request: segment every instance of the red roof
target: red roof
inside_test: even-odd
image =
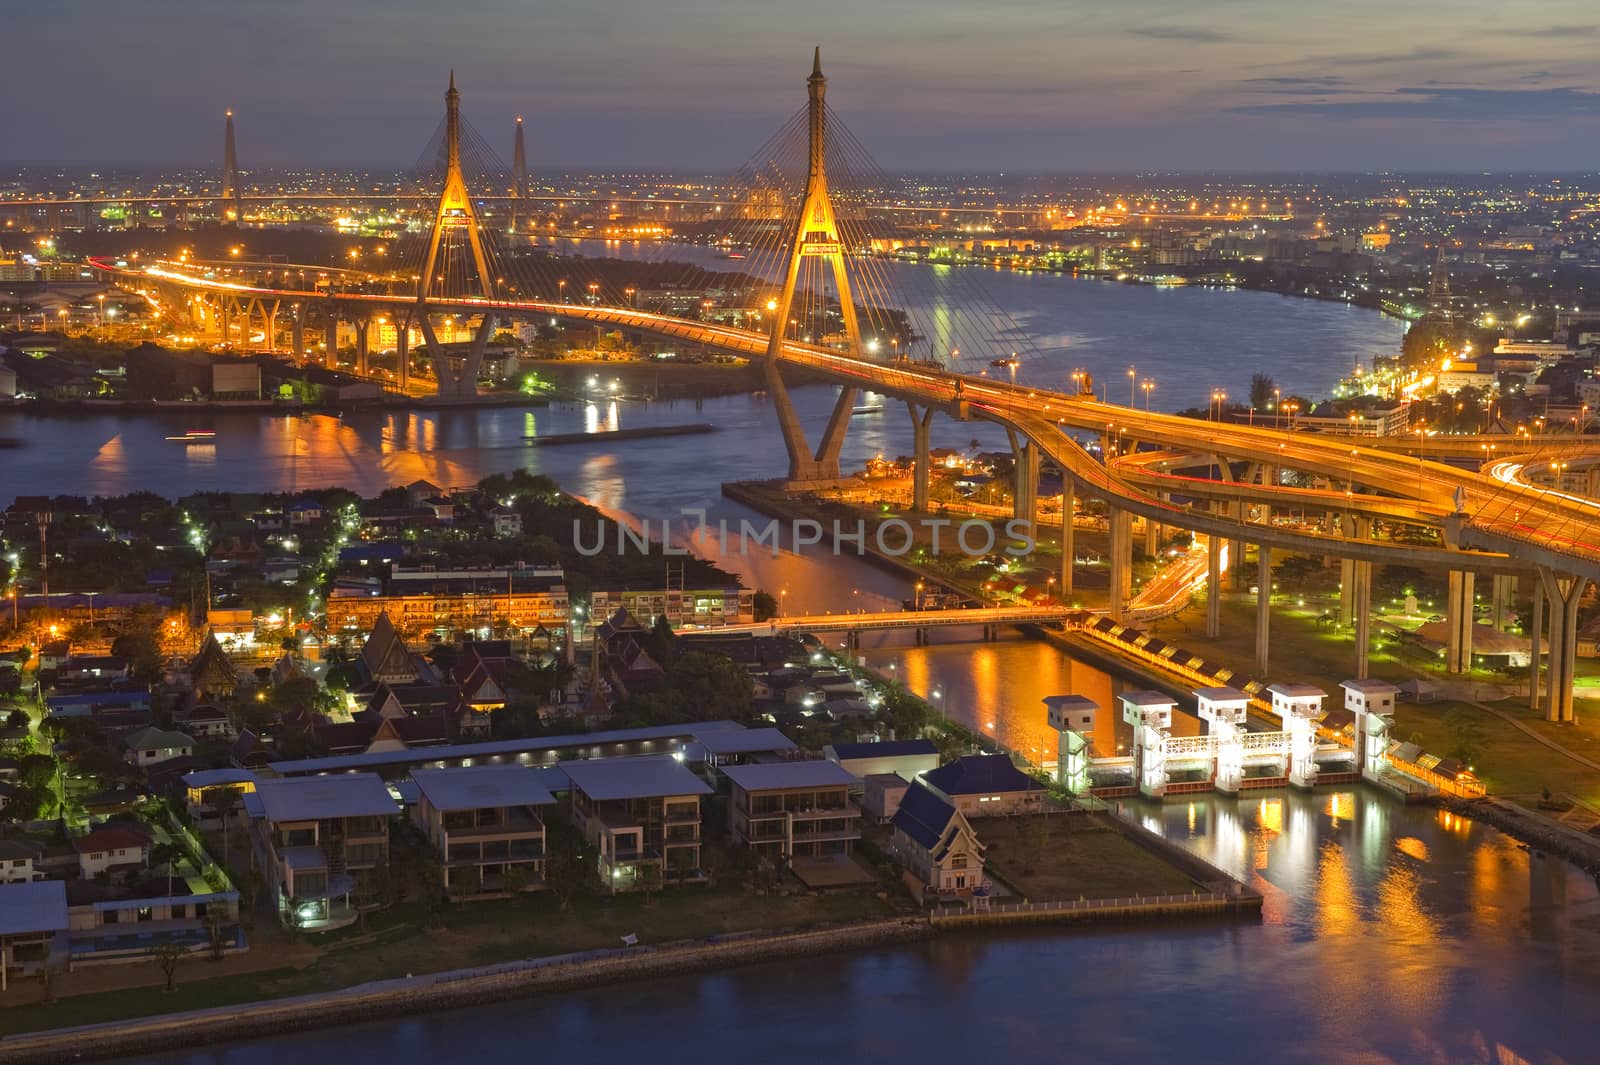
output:
[[[124,849],[143,849],[149,845],[149,838],[133,828],[122,826],[101,827],[83,837],[75,837],[71,842],[78,853],[106,852]]]

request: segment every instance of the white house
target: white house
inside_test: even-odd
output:
[[[136,766],[143,767],[160,763],[174,758],[191,756],[194,751],[194,740],[186,734],[165,730],[152,726],[147,726],[130,733],[125,739],[125,759]]]
[[[131,827],[116,825],[101,827],[84,836],[74,838],[71,843],[78,855],[81,876],[88,879],[122,866],[143,866],[149,861],[150,839]]]
[[[945,797],[918,781],[907,789],[894,816],[890,852],[908,871],[925,885],[928,893],[945,896],[969,894],[983,883],[984,846],[978,839],[966,817]]]

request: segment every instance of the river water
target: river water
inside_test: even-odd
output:
[[[1262,921],[1067,932],[1043,928],[759,965],[732,971],[582,992],[138,1059],[153,1065],[256,1065],[292,1061],[434,1065],[439,1062],[814,1062],[1185,1063],[1397,1065],[1576,1065],[1600,1060],[1600,902],[1594,885],[1561,862],[1531,855],[1497,832],[1436,810],[1408,807],[1371,790],[1285,793],[1142,807],[1138,813],[1167,835],[1249,881],[1266,899]]]
[[[1151,825],[1253,883],[1268,899],[1262,923],[962,938],[510,1004],[151,1059],[161,1063],[355,1062],[705,1060],[878,1062],[912,1059],[1030,1062],[1600,1062],[1600,902],[1594,885],[1561,863],[1531,855],[1494,830],[1360,789],[1142,807]],[[421,477],[453,486],[516,467],[549,474],[570,491],[631,520],[681,520],[682,510],[704,508],[711,522],[758,517],[720,498],[719,483],[779,474],[784,454],[765,396],[653,403],[613,403],[600,384],[595,402],[548,409],[352,413],[345,417],[0,414],[0,434],[29,442],[0,460],[0,504],[22,493],[116,494],[143,488],[173,497],[193,490],[286,491],[340,484],[367,494]],[[1161,406],[1196,404],[1216,385],[1242,389],[1249,370],[1272,372],[1285,390],[1322,391],[1357,358],[1394,348],[1400,326],[1364,311],[1255,293],[1137,288],[1046,275],[985,274],[987,292],[1047,340],[1024,372],[1047,384],[1079,365],[1113,379],[1131,361],[1157,378]],[[1042,741],[1042,697],[1073,690],[1109,706],[1123,682],[1030,640],[961,645],[937,634],[931,647],[869,642],[868,661],[938,702],[952,716],[1025,752]],[[793,614],[891,606],[908,593],[904,580],[852,559],[761,552],[718,559],[751,585],[780,593]],[[524,435],[698,421],[718,426],[710,435],[529,449]],[[843,460],[853,468],[872,455],[910,451],[909,421],[887,403],[884,413],[855,418]],[[934,445],[1003,447],[992,428],[935,422]],[[798,388],[795,401],[814,436],[832,405],[829,389]],[[218,432],[214,447],[182,447],[163,438],[201,424]],[[1101,750],[1121,738],[1107,715]]]

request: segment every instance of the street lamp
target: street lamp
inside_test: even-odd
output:
[[[1156,386],[1154,380],[1146,379],[1140,386],[1144,393],[1147,415],[1150,411],[1151,401],[1151,393]]]
[[[1127,375],[1130,381],[1130,407],[1134,407],[1134,396],[1136,372],[1135,366],[1130,364],[1127,371]]]

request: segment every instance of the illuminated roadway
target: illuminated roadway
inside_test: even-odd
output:
[[[1023,433],[1085,490],[1126,511],[1197,532],[1313,554],[1331,554],[1362,561],[1477,569],[1486,572],[1529,572],[1537,562],[1559,572],[1600,578],[1600,506],[1588,499],[1372,446],[1372,439],[1205,421],[1130,409],[1082,397],[948,372],[916,364],[875,362],[797,341],[785,341],[778,350],[781,361],[835,381],[933,407],[955,417],[986,419]],[[635,330],[733,352],[758,361],[765,359],[770,338],[763,333],[632,309],[539,300],[462,298],[429,300],[429,313],[553,316]],[[1178,452],[1275,466],[1366,489],[1336,494],[1270,485],[1226,486],[1164,482],[1144,464],[1121,472],[1114,461],[1110,470],[1067,435],[1085,431],[1131,448],[1132,443]],[[1418,546],[1257,523],[1162,501],[1156,491],[1198,496],[1228,492],[1285,508],[1357,511],[1369,505],[1377,515],[1441,529],[1450,546]],[[263,298],[349,308],[350,312],[418,307],[415,296],[274,289],[197,276],[163,266],[130,269],[95,260],[94,266],[110,275],[248,298]]]

